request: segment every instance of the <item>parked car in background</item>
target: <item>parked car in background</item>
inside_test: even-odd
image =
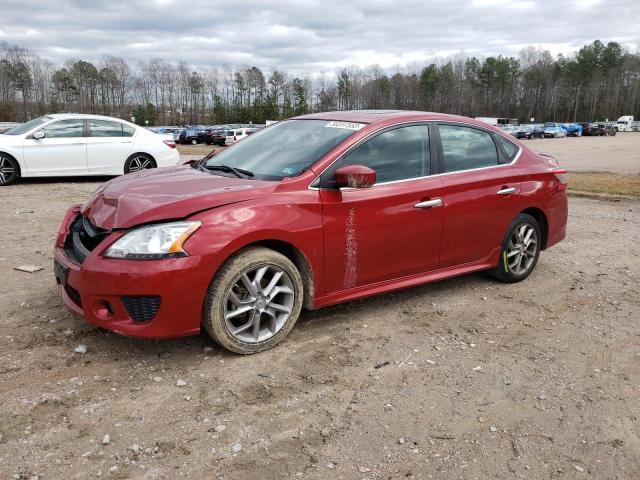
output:
[[[20,125],[20,123],[18,122],[0,122],[0,134],[1,134],[7,131]]]
[[[604,136],[604,128],[597,125],[599,124],[586,122],[580,124],[582,128],[582,136]]]
[[[202,127],[197,127],[193,126],[186,128],[179,133],[179,137],[178,143],[183,144],[193,144],[204,143],[206,139],[206,129]]]
[[[519,139],[523,139],[544,138],[544,132],[543,128],[539,125],[520,125],[516,130],[514,136]]]
[[[544,124],[544,138],[561,138],[566,137],[566,132],[564,128],[558,123],[552,122],[548,122]]]
[[[126,121],[110,117],[79,114],[52,114],[37,118],[16,127],[0,135],[0,185],[9,185],[21,177],[35,177],[97,175],[118,175],[163,166],[176,166],[179,160],[179,155],[172,140]]]
[[[187,165],[141,175],[114,179],[98,189],[84,205],[72,205],[63,219],[55,244],[55,272],[64,303],[88,322],[117,333],[137,337],[159,338],[198,334],[203,327],[221,346],[244,355],[274,347],[290,333],[304,307],[314,309],[486,269],[501,282],[518,282],[530,276],[542,251],[564,239],[567,219],[566,173],[552,157],[535,153],[501,130],[470,118],[431,113],[394,111],[351,111],[313,114],[277,123],[212,156]]]
[[[566,134],[566,136],[571,136],[575,137],[582,136],[582,128],[580,124],[572,123],[564,123],[566,124],[561,124],[561,127],[565,130]]]
[[[226,127],[220,127],[218,128],[213,128],[209,130],[206,135],[205,142],[208,145],[212,145],[225,146],[226,142]]]
[[[614,136],[616,135],[616,131],[615,124],[609,123],[599,123],[598,126],[604,133],[605,136]]]
[[[507,124],[502,124],[497,127],[507,134],[515,136],[516,133],[519,128],[518,126]]]
[[[244,127],[236,128],[225,131],[226,138],[225,139],[225,145],[231,145],[239,141],[248,136],[251,129]]]

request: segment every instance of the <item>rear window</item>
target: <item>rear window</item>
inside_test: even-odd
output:
[[[455,125],[442,125],[438,125],[444,158],[444,162],[445,172],[452,172],[487,167],[499,164],[496,146],[489,132],[475,128]]]
[[[89,119],[90,133],[90,137],[123,137],[123,131],[122,124],[118,122],[109,121],[103,120],[99,120]]]
[[[505,156],[509,161],[509,162],[513,161],[519,150],[519,147],[510,141],[499,135],[495,135],[495,138],[502,151]]]

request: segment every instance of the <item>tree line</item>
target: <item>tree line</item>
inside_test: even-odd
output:
[[[461,53],[423,65],[399,66],[389,71],[379,66],[338,68],[334,74],[321,73],[307,76],[293,76],[281,67],[264,71],[257,67],[212,66],[207,68],[157,59],[131,64],[116,56],[105,56],[98,62],[70,59],[63,65],[56,65],[32,52],[14,45],[0,42],[0,121],[23,121],[46,113],[67,112],[94,113],[126,118],[135,117],[136,123],[153,125],[214,124],[241,122],[261,123],[317,111],[360,109],[413,109],[465,115],[516,118],[521,121],[582,121],[614,119],[621,115],[632,114],[640,118],[640,53],[624,51],[619,43],[595,40],[572,54],[553,57],[549,51],[533,47],[524,48],[518,56],[491,56],[479,58]]]

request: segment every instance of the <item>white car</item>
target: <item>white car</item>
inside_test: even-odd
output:
[[[179,155],[174,141],[169,137],[159,135],[137,125],[115,118],[103,116],[79,114],[53,114],[40,117],[20,125],[0,135],[0,186],[11,184],[21,177],[77,176],[90,175],[118,175],[161,166],[176,166],[179,162]]]

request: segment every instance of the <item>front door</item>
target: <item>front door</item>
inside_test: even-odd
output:
[[[326,294],[408,276],[436,269],[439,259],[443,211],[438,202],[441,191],[441,179],[431,175],[429,132],[427,125],[420,124],[389,129],[363,142],[337,161],[321,175],[320,184],[323,207],[324,235],[324,257]],[[369,189],[331,188],[335,170],[344,165],[366,165],[377,172],[377,183]]]
[[[47,176],[83,174],[87,172],[86,138],[84,134],[84,122],[82,118],[55,121],[39,130],[44,133],[44,138],[35,139],[30,136],[24,140],[23,151],[26,165],[29,172],[35,175]]]

